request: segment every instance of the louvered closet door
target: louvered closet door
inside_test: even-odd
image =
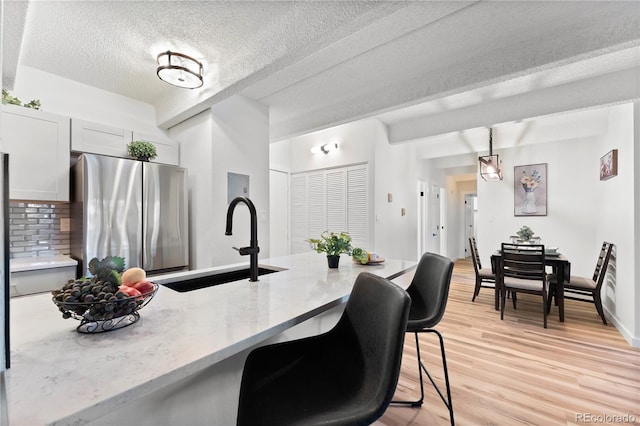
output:
[[[352,237],[354,247],[369,249],[369,211],[368,166],[364,164],[355,166],[346,167],[295,174],[291,175],[291,254],[310,251],[309,245],[305,240],[312,238],[318,238],[323,231],[336,232],[348,231]]]
[[[346,216],[346,171],[343,168],[339,169],[326,170],[326,206],[327,229],[332,232],[338,232],[347,231]]]
[[[291,176],[290,184],[291,204],[291,254],[309,251],[309,245],[305,240],[309,238],[307,222],[307,178],[306,174],[295,174]]]
[[[316,171],[308,174],[307,181],[307,197],[308,219],[308,234],[306,238],[316,238],[327,229],[326,212],[325,187],[325,176],[324,171]]]
[[[366,249],[369,248],[369,207],[368,184],[368,169],[367,165],[351,166],[346,169],[347,193],[347,202],[346,211],[347,229],[352,238],[352,246]]]

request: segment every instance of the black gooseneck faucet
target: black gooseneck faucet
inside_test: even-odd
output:
[[[250,281],[254,282],[258,281],[258,254],[260,250],[258,246],[257,235],[257,216],[255,207],[252,201],[246,197],[236,197],[231,202],[228,208],[227,214],[225,235],[232,235],[232,220],[234,210],[237,204],[241,202],[247,205],[250,213],[251,227],[250,243],[249,247],[233,248],[238,251],[240,255],[250,255]]]

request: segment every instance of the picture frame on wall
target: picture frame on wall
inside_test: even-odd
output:
[[[618,149],[613,149],[606,154],[600,158],[600,181],[608,180],[618,174]]]
[[[514,167],[514,216],[547,216],[547,186],[548,182],[547,175],[547,163],[524,165]]]

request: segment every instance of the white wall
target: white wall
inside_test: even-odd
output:
[[[212,108],[171,128],[170,136],[181,143],[181,165],[189,169],[189,186],[191,209],[191,224],[192,268],[202,268],[249,261],[248,256],[240,256],[232,247],[244,247],[250,244],[250,219],[246,205],[240,204],[236,207],[233,219],[233,236],[225,236],[225,230],[227,207],[227,172],[250,175],[249,197],[254,204],[258,213],[258,243],[260,247],[259,259],[269,257],[269,179],[268,112],[266,107],[240,96],[233,96]]]
[[[370,188],[374,187],[375,167],[375,142],[377,129],[375,120],[365,120],[339,126],[311,133],[287,140],[271,144],[270,150],[271,160],[271,168],[282,170],[288,170],[293,173],[338,167],[355,164],[368,163]],[[327,154],[319,153],[311,153],[311,149],[331,142],[338,142],[339,148]],[[373,214],[370,218],[370,245],[369,250],[377,250],[373,226]],[[369,200],[370,206],[370,211],[373,211],[375,195]]]
[[[270,169],[275,170],[286,172],[290,172],[291,166],[291,144],[290,140],[285,140],[269,144],[270,165]]]
[[[258,215],[258,243],[260,247],[259,259],[269,257],[269,139],[269,116],[267,107],[236,94],[211,108],[212,120],[212,191],[210,195],[213,210],[207,226],[212,230],[212,252],[214,266],[249,261],[248,256],[240,256],[232,247],[244,247],[250,244],[250,219],[247,208],[242,203],[236,207],[233,220],[233,236],[225,236],[225,228],[227,208],[227,172],[250,175],[249,197],[255,205]]]
[[[613,149],[618,149],[618,176],[605,181],[596,183],[593,188],[598,208],[597,218],[593,224],[594,237],[599,243],[605,240],[615,244],[615,256],[608,280],[604,285],[603,306],[613,315],[616,326],[626,338],[636,337],[636,346],[640,346],[640,336],[636,327],[636,305],[639,277],[636,273],[636,244],[638,231],[635,227],[635,220],[640,212],[635,207],[634,194],[640,184],[634,168],[637,146],[634,142],[634,108],[633,103],[610,108],[607,133],[598,144],[593,156],[598,158]],[[592,256],[592,272],[595,265],[596,256]]]
[[[39,99],[41,103],[41,110],[57,114],[104,124],[111,126],[152,134],[167,134],[156,126],[155,110],[153,106],[127,97],[93,87],[49,73],[25,66],[20,66],[12,93],[24,102],[28,102],[34,99]]]
[[[384,257],[399,259],[417,260],[417,228],[418,200],[416,166],[414,148],[411,144],[389,145],[385,126],[377,121],[373,121],[376,128],[375,163],[375,185],[374,189],[375,197],[375,231],[376,251]],[[388,194],[392,194],[392,201],[388,202]],[[405,216],[401,215],[404,208]]]
[[[180,165],[188,169],[190,255],[190,268],[195,269],[213,266],[213,227],[210,226],[213,207],[211,195],[213,191],[212,165],[213,160],[212,145],[212,118],[210,109],[199,114],[171,128],[169,134],[172,139],[179,142],[180,150]]]
[[[365,120],[339,126],[297,137],[289,140],[290,154],[290,169],[292,173],[347,165],[367,162],[373,165],[375,156],[375,144],[378,128],[375,120]],[[339,149],[328,154],[314,154],[310,152],[312,148],[334,141],[339,144]]]
[[[413,157],[413,148],[409,145],[389,146],[385,127],[377,120],[362,120],[271,144],[271,168],[291,171],[292,173],[368,162],[370,181],[372,191],[370,224],[371,236],[369,249],[374,250],[384,257],[393,258],[416,259],[416,192],[415,161]],[[341,148],[326,155],[310,153],[311,148],[336,140]],[[393,193],[393,203],[387,203],[387,193]],[[401,216],[401,210],[404,206],[406,212],[406,216]],[[407,186],[407,180],[412,182]]]
[[[634,303],[637,297],[635,288],[637,279],[634,263],[635,257],[634,215],[639,215],[634,205],[634,192],[638,184],[634,172],[633,108],[628,104],[610,108],[604,113],[609,119],[602,121],[587,134],[574,138],[567,137],[550,143],[531,144],[498,151],[503,161],[504,180],[497,182],[478,181],[478,246],[483,263],[489,264],[489,255],[523,225],[529,225],[546,245],[556,246],[571,262],[573,275],[592,276],[603,239],[617,245],[617,258],[615,295],[611,296],[612,289],[608,287],[605,305],[621,333],[631,342],[637,337]],[[548,170],[548,215],[536,217],[515,217],[513,212],[514,166],[547,162]],[[607,181],[599,181],[599,158],[614,148],[619,149],[619,175]],[[537,129],[533,126],[528,136],[534,140]]]

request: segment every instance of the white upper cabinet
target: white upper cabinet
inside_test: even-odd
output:
[[[100,154],[118,157],[128,157],[127,152],[127,145],[131,140],[132,131],[77,119],[71,119],[71,150],[79,152]]]
[[[156,145],[157,155],[153,162],[176,165],[179,165],[179,150],[178,143],[161,134],[151,134],[133,131],[78,119],[71,119],[71,150],[78,152],[100,154],[123,158],[130,158],[127,151],[127,146],[130,142],[140,140],[146,140]]]
[[[152,135],[134,131],[132,133],[132,141],[143,140],[149,141],[156,146],[157,156],[152,162],[175,165],[179,165],[179,146],[177,142],[173,141],[167,137],[162,135]]]
[[[69,187],[70,153],[69,147],[70,129],[70,118],[14,105],[3,105],[1,133],[2,141],[2,151],[9,153],[9,166],[10,198],[18,200],[69,201]]]

